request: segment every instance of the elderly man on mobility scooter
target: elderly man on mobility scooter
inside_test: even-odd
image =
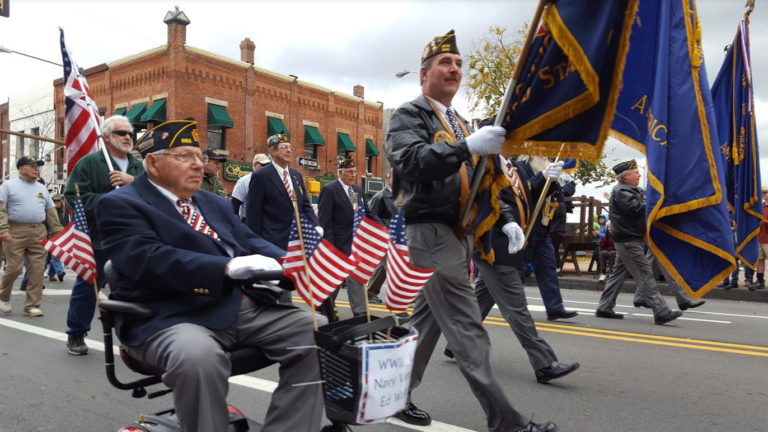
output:
[[[319,431],[323,408],[321,387],[317,385],[296,386],[320,380],[310,315],[306,311],[277,303],[278,293],[267,290],[242,290],[244,282],[259,271],[282,269],[276,260],[285,252],[249,231],[232,212],[227,200],[200,189],[205,158],[199,147],[196,123],[191,120],[163,122],[145,134],[135,145],[143,156],[146,172],[129,185],[105,195],[98,204],[97,217],[105,249],[118,276],[110,298],[143,303],[155,314],[149,319],[120,318],[116,320],[117,334],[130,356],[164,371],[162,379],[173,391],[174,402],[181,428],[185,432],[213,432],[227,430],[228,414],[226,400],[231,366],[228,349],[250,346],[260,349],[268,359],[280,363],[280,382],[272,397],[262,431]]]

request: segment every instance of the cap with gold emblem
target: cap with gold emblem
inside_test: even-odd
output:
[[[42,166],[44,165],[44,161],[36,159],[35,157],[29,155],[21,157],[18,161],[16,165],[17,169],[25,165],[33,165]]]
[[[442,53],[448,53],[459,54],[454,31],[453,29],[444,35],[434,37],[426,46],[421,56],[421,61],[422,63],[429,58]]]
[[[612,169],[616,175],[619,175],[626,171],[633,169],[637,169],[638,166],[636,160],[632,159],[632,160],[622,162],[612,167]]]
[[[339,160],[337,168],[340,169],[356,168],[356,164],[354,159],[350,158],[346,158]]]
[[[270,150],[276,146],[281,143],[290,143],[290,138],[285,134],[274,134],[267,139],[267,148]]]
[[[192,120],[171,120],[160,124],[145,133],[136,143],[135,148],[144,156],[149,153],[173,147],[187,146],[200,147],[196,121]]]

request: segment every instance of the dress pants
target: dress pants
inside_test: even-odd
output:
[[[226,349],[236,346],[255,346],[262,350],[268,358],[280,363],[280,381],[273,394],[264,422],[262,432],[319,431],[324,406],[320,384],[297,385],[319,381],[319,370],[311,317],[308,312],[293,308],[281,308],[258,305],[248,298],[243,298],[236,324],[222,330],[211,330],[198,325],[186,323],[174,325],[155,334],[139,347],[127,347],[130,355],[166,371],[161,378],[173,391],[174,403],[184,432],[204,432],[225,431],[228,417],[226,401],[231,365]]]
[[[670,290],[675,297],[678,305],[687,303],[692,301],[692,299],[674,280],[665,268],[660,264],[658,260],[649,248],[646,253],[647,258],[651,264],[654,277],[658,276],[660,273],[664,275],[665,279],[668,284]],[[636,290],[635,301],[640,300]]]
[[[22,272],[25,256],[28,260],[28,269],[29,281],[26,288],[26,296],[24,309],[41,306],[42,298],[43,276],[47,252],[40,243],[47,235],[47,229],[43,223],[19,223],[10,221],[9,224],[12,241],[3,243],[3,249],[5,253],[7,262],[6,270],[2,278],[2,287],[0,291],[0,300],[6,302],[10,301],[12,286],[15,281]]]
[[[437,270],[415,299],[414,312],[409,322],[420,333],[416,349],[410,387],[411,391],[419,385],[422,380],[426,367],[442,331],[454,354],[458,366],[486,414],[489,431],[496,432],[518,430],[529,422],[524,416],[514,409],[504,393],[490,365],[490,340],[482,324],[478,303],[467,275],[468,265],[465,248],[457,239],[449,226],[435,223],[421,223],[407,225],[407,232],[411,263],[418,267]]]
[[[528,262],[532,262],[537,284],[545,306],[546,310],[549,314],[562,311],[564,309],[557,272],[558,268],[555,258],[555,250],[549,235],[541,229],[534,228],[528,241],[528,245],[525,249],[525,255]],[[527,263],[521,260],[518,269],[521,274],[525,274]]]
[[[531,366],[536,370],[550,366],[557,358],[551,346],[538,335],[535,324],[527,307],[527,302],[522,282],[516,267],[512,266],[497,264],[492,265],[479,259],[474,261],[480,272],[480,276],[475,286],[475,292],[483,319],[488,315],[494,304],[498,305],[500,311],[510,326],[521,345],[528,355]]]
[[[368,285],[367,294],[368,298],[379,295],[382,287],[386,279],[386,259],[381,261],[374,271],[369,281]]]
[[[349,276],[346,281],[346,289],[348,298],[353,315],[357,316],[360,315],[364,315],[366,312],[367,294],[362,284]]]
[[[645,244],[641,241],[633,241],[631,242],[615,242],[617,254],[613,272],[607,281],[599,302],[598,311],[612,311],[615,306],[616,300],[628,273],[634,278],[637,284],[635,299],[639,299],[649,304],[652,308],[655,316],[670,314],[670,309],[659,293],[650,263],[644,252]]]

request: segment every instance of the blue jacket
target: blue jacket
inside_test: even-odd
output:
[[[336,180],[322,187],[318,200],[318,215],[320,224],[324,231],[324,237],[342,252],[348,255],[351,253],[353,234],[354,209],[347,193],[340,181]],[[380,219],[370,211],[368,205],[364,203],[366,216],[375,221],[381,223]],[[351,186],[357,192],[359,199],[363,201],[363,189],[357,185]]]
[[[158,331],[179,323],[193,323],[212,329],[225,329],[236,321],[242,295],[238,282],[224,276],[224,271],[230,257],[219,241],[196,231],[187,224],[173,204],[150,183],[146,175],[142,174],[131,184],[104,195],[97,204],[97,219],[102,235],[103,247],[117,272],[119,281],[111,290],[110,298],[145,303],[156,315],[148,320],[119,319],[116,323],[118,337],[126,346],[138,346]],[[192,197],[206,221],[237,256],[259,253],[274,258],[283,257],[284,251],[254,234],[233,213],[227,200],[205,191],[199,191]]]
[[[246,223],[251,230],[268,241],[284,249],[287,247],[291,225],[295,218],[292,202],[275,166],[271,164],[254,172],[251,176],[248,194],[245,199],[246,211]],[[314,223],[318,223],[301,175],[297,170],[289,168],[289,175],[296,195],[297,203],[300,213]]]

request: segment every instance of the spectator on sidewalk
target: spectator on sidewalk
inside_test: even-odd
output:
[[[50,281],[58,281],[62,282],[66,273],[63,265],[59,259],[52,255],[49,255],[48,276]],[[69,222],[69,215],[66,208],[64,197],[59,194],[55,194],[52,198],[55,205],[59,221],[62,226],[66,226]]]
[[[757,273],[757,279],[755,283],[747,287],[751,291],[765,289],[765,282],[764,278],[765,266],[765,262],[768,257],[768,186],[762,186],[763,208],[763,218],[760,224],[760,228],[758,238],[759,243]]]

